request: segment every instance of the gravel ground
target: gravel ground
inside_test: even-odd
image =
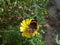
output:
[[[56,34],[60,34],[60,8],[59,10],[60,6],[60,3],[58,6],[55,0],[50,0],[48,5],[48,9],[49,15],[47,18],[45,15],[45,33],[46,31],[45,36],[46,45],[56,45],[55,38]],[[59,2],[58,0],[57,2]]]

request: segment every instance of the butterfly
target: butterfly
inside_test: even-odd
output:
[[[37,28],[37,20],[35,16],[31,21],[28,29],[28,32],[32,34],[33,32],[34,34],[34,32]]]

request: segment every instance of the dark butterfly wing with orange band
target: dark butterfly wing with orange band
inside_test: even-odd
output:
[[[36,28],[37,30],[37,21],[36,17],[34,17],[31,22],[28,29],[28,32],[32,34],[32,32],[33,34]]]

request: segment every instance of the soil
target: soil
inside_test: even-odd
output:
[[[48,10],[49,14],[47,18],[47,16],[45,16],[45,24],[44,28],[45,26],[44,32],[45,30],[45,38],[46,44],[44,45],[56,45],[55,38],[55,37],[58,33],[59,36],[60,32],[60,9],[58,8],[59,6],[57,8],[57,4],[55,0],[49,0],[48,6]],[[59,5],[60,5],[60,4],[59,3]]]

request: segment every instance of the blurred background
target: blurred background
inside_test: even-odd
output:
[[[0,45],[29,45],[27,44],[32,45],[60,45],[60,0],[0,0]],[[35,37],[30,40],[28,39],[22,38],[20,31],[19,27],[20,29],[20,25],[21,21],[27,18],[32,18],[36,16],[37,17],[38,23],[40,26],[41,24],[40,31],[41,29],[40,33],[41,33],[40,37],[38,36],[37,35],[35,39]],[[38,41],[39,38],[39,42],[35,42],[33,41]],[[42,39],[41,37],[42,35]]]

